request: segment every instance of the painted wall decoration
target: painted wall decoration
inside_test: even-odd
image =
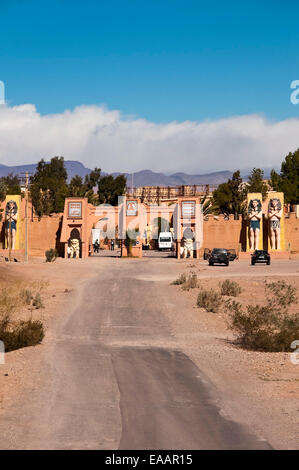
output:
[[[247,245],[247,250],[253,251],[259,249],[263,249],[263,237],[262,230],[263,226],[262,215],[262,195],[259,193],[248,193],[247,198],[247,214],[248,222]]]
[[[80,202],[69,202],[68,205],[68,217],[71,218],[82,218],[82,202],[78,201]]]
[[[126,203],[126,215],[129,216],[137,216],[138,206],[138,202],[135,200],[127,200]]]
[[[6,248],[19,249],[19,235],[20,229],[19,224],[20,216],[21,196],[17,195],[6,195],[5,214],[5,244]]]
[[[284,215],[283,211],[284,203],[284,197],[283,193],[273,192],[269,192],[267,200],[267,214],[266,214],[268,221],[269,247],[272,250],[285,250],[284,231]]]
[[[187,218],[194,217],[195,215],[195,213],[196,201],[182,201],[182,206],[181,214],[183,218]]]

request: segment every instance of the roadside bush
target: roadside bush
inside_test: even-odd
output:
[[[52,248],[48,250],[45,253],[46,258],[46,262],[53,262],[57,259],[58,255],[58,251],[55,249]]]
[[[187,279],[187,277],[185,273],[182,274],[175,280],[170,284],[174,285],[181,285],[185,283]]]
[[[5,350],[7,352],[25,347],[32,346],[41,343],[44,337],[44,329],[43,325],[39,320],[35,320],[21,321],[17,323],[11,323],[8,317],[0,321],[0,340],[4,342]]]
[[[291,351],[290,345],[294,340],[298,340],[299,336],[299,313],[293,314],[289,313],[289,307],[293,304],[297,303],[296,290],[293,286],[283,281],[279,281],[265,284],[265,291],[266,305],[248,305],[244,308],[241,304],[235,301],[227,301],[226,308],[230,313],[228,324],[229,328],[237,335],[237,342],[246,349],[271,352],[287,351]]]
[[[230,296],[237,297],[242,291],[241,287],[240,286],[237,282],[227,279],[220,284],[221,290],[221,295],[226,296]]]
[[[32,301],[32,305],[37,309],[44,308],[44,307],[40,293],[36,293],[36,294]]]
[[[205,308],[208,312],[212,312],[217,313],[222,303],[222,299],[220,293],[212,289],[208,290],[202,289],[199,293],[197,299],[197,306],[203,308]]]
[[[32,346],[41,342],[44,337],[44,330],[43,325],[40,321],[31,319],[26,321],[22,320],[11,320],[18,310],[25,306],[31,305],[37,308],[43,308],[42,300],[38,291],[34,297],[30,289],[23,289],[15,285],[11,287],[4,287],[0,288],[0,340],[4,342],[5,347],[5,351],[10,351],[28,346]]]
[[[189,290],[198,286],[198,283],[197,274],[193,272],[187,276],[185,281],[181,286],[183,290]]]
[[[33,295],[31,291],[32,290],[26,289],[22,289],[20,294],[23,301],[25,305],[30,305],[32,300],[33,300]]]

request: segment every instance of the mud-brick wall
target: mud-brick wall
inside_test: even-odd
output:
[[[286,248],[288,251],[289,247],[289,243],[290,245],[290,251],[295,252],[299,252],[299,218],[296,218],[296,213],[294,212],[290,212],[288,218],[285,218],[285,234]]]
[[[244,246],[245,240],[245,231],[242,224],[242,217],[239,218],[239,220],[234,220],[232,215],[229,220],[225,220],[223,216],[215,217],[210,215],[208,219],[203,221],[203,244],[202,249],[207,248],[212,249],[216,247],[221,248],[233,249],[238,250],[241,242]]]
[[[60,251],[61,247],[59,242],[62,217],[62,214],[55,215],[42,217],[40,220],[36,217],[30,218],[28,222],[28,247],[29,255],[34,256],[44,256],[46,250],[52,248],[56,248]]]

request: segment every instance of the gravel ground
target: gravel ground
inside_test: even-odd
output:
[[[55,339],[55,321],[73,307],[74,297],[78,287],[94,277],[99,270],[105,269],[104,263],[136,263],[135,279],[140,279],[155,283],[165,290],[165,314],[170,324],[176,345],[196,363],[203,373],[203,377],[212,382],[220,393],[219,405],[223,414],[251,426],[259,433],[263,434],[275,449],[299,449],[298,425],[299,397],[299,366],[291,363],[289,353],[266,353],[245,351],[235,346],[231,341],[233,337],[226,325],[226,314],[220,311],[217,315],[196,307],[197,290],[183,291],[179,286],[169,285],[180,273],[195,271],[203,286],[218,287],[219,282],[226,278],[237,280],[243,289],[240,299],[242,303],[263,301],[263,285],[265,280],[286,279],[298,287],[299,283],[299,260],[273,262],[271,266],[262,266],[250,267],[246,261],[236,261],[227,268],[219,267],[208,267],[206,263],[195,260],[177,260],[169,258],[149,258],[141,260],[101,259],[92,258],[88,260],[58,260],[52,264],[47,264],[38,259],[33,260],[27,265],[20,263],[9,266],[0,264],[0,283],[30,283],[42,280],[45,284],[42,296],[45,304],[45,309],[33,313],[40,317],[46,325],[47,333],[43,344],[33,348],[28,348],[6,354],[6,365],[0,365],[0,413],[5,413],[6,408],[13,405],[20,393],[28,394],[38,388],[43,375],[41,371],[40,352]],[[23,319],[29,312],[19,312]],[[162,346],[157,338],[157,347]]]

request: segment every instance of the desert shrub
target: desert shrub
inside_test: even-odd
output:
[[[37,344],[41,342],[44,336],[44,330],[43,325],[39,320],[15,321],[12,320],[13,316],[18,310],[26,305],[30,305],[36,303],[41,309],[41,298],[39,292],[33,297],[32,291],[15,285],[11,287],[4,287],[0,288],[0,340],[4,342],[5,351],[9,351]]]
[[[296,291],[294,287],[284,281],[279,281],[265,284],[265,292],[266,304],[262,306],[260,305],[248,305],[244,308],[241,304],[235,301],[227,301],[226,308],[230,313],[228,324],[229,328],[237,335],[237,341],[244,347],[248,349],[271,352],[287,351],[291,350],[290,346],[293,341],[299,339],[299,313],[293,314],[289,313],[289,308],[292,304],[297,303]]]
[[[222,303],[222,298],[220,293],[212,289],[208,290],[202,289],[199,293],[197,299],[197,306],[203,308],[205,308],[207,311],[217,313]]]
[[[10,317],[16,310],[20,304],[20,299],[18,294],[19,294],[17,289],[7,288],[1,288],[0,291],[0,319],[5,318],[6,316]]]
[[[22,321],[15,323],[10,322],[9,318],[6,318],[5,321],[1,320],[0,323],[0,340],[4,342],[5,350],[7,352],[25,347],[32,346],[41,343],[44,337],[44,328],[42,323],[38,320],[34,320]]]
[[[181,285],[185,283],[187,279],[187,277],[185,273],[182,274],[175,280],[170,284],[174,285]]]
[[[298,299],[296,293],[296,288],[290,284],[283,280],[281,281],[269,282],[265,281],[265,292],[267,300],[268,305],[273,309],[281,309],[286,310],[290,306],[297,303]]]
[[[237,282],[227,279],[220,284],[221,291],[221,295],[231,296],[236,297],[242,292],[242,290],[240,286]]]
[[[37,309],[44,308],[44,307],[40,293],[38,291],[32,301],[32,305]]]
[[[188,290],[194,288],[195,288],[199,285],[198,284],[197,274],[193,272],[187,276],[185,281],[181,286],[183,290]]]
[[[58,251],[55,249],[52,248],[48,250],[45,253],[46,258],[46,262],[53,262],[57,259],[58,255]]]
[[[30,289],[22,289],[20,293],[20,295],[25,305],[30,305],[33,299],[33,295]]]

